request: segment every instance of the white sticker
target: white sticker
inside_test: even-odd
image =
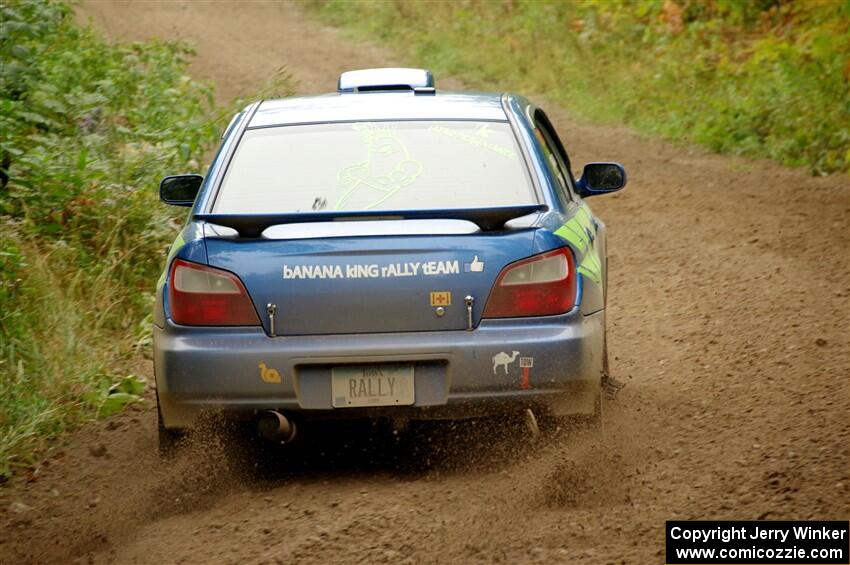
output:
[[[533,357],[520,357],[519,360],[519,364],[520,368],[529,368],[533,367]]]
[[[464,263],[464,272],[484,272],[484,262],[479,260],[478,256],[476,254],[474,258],[470,263]]]
[[[282,271],[283,279],[338,279],[383,278],[447,275],[453,275],[460,274],[460,265],[458,260],[440,261],[393,263],[388,265],[368,264],[322,265],[284,265]],[[481,265],[483,271],[483,262],[478,261]]]
[[[519,351],[513,351],[510,355],[505,352],[501,352],[492,357],[494,375],[497,374],[497,370],[500,366],[504,369],[504,373],[508,375],[509,367],[516,359],[519,354]]]

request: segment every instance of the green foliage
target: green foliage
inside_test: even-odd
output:
[[[156,186],[164,174],[199,171],[202,158],[215,143],[235,108],[214,109],[211,87],[191,79],[185,72],[191,51],[184,43],[158,42],[111,45],[92,29],[77,26],[68,4],[38,0],[15,0],[0,5],[0,480],[16,467],[28,464],[34,451],[46,440],[94,414],[106,415],[139,398],[140,391],[133,378],[120,378],[133,355],[150,347],[149,327],[153,287],[180,217],[158,203]],[[288,93],[287,76],[281,75],[267,89]]]
[[[647,132],[703,144],[717,151],[770,157],[790,165],[806,165],[816,174],[850,170],[850,0],[566,0],[557,2],[506,0],[497,3],[466,0],[443,2],[307,0],[307,6],[331,24],[351,27],[366,36],[388,42],[425,67],[454,74],[478,87],[512,89],[543,94],[595,120],[625,122]]]
[[[146,387],[145,381],[133,375],[128,375],[119,381],[111,385],[108,389],[95,392],[93,397],[91,397],[92,402],[98,405],[98,415],[105,417],[120,411],[129,404],[142,401],[141,396]]]

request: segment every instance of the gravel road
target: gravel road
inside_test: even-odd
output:
[[[586,430],[560,430],[533,443],[516,424],[484,422],[422,428],[402,443],[367,428],[322,432],[323,444],[292,453],[235,452],[212,430],[198,432],[189,450],[165,464],[157,458],[153,401],[74,433],[28,478],[20,478],[0,489],[0,561],[7,563],[435,563],[663,563],[665,519],[846,519],[850,514],[850,338],[850,188],[847,175],[818,178],[768,162],[709,154],[701,149],[646,139],[625,128],[589,126],[540,98],[577,163],[614,158],[627,166],[631,180],[625,192],[590,201],[609,227],[609,340],[613,373],[628,385],[608,408],[605,436]],[[357,42],[305,18],[294,5],[276,3],[88,2],[80,11],[115,39],[185,38],[198,48],[191,72],[216,84],[221,101],[256,90],[273,71],[286,64],[302,92],[333,91],[340,70],[405,64],[385,49]],[[139,359],[136,372],[151,375],[150,362]],[[461,83],[438,75],[438,87]]]

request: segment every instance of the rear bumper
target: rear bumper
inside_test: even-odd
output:
[[[482,321],[474,331],[461,331],[280,337],[271,338],[260,328],[204,328],[179,326],[167,321],[164,328],[154,326],[155,375],[163,420],[168,428],[188,427],[203,409],[224,410],[246,418],[265,408],[292,412],[303,418],[397,417],[418,419],[461,418],[526,406],[544,406],[558,414],[591,413],[600,384],[604,336],[604,311],[585,316],[575,310],[565,315],[540,318]],[[352,363],[383,363],[388,362],[414,362],[415,398],[414,406],[333,409],[331,394],[331,366]],[[277,372],[281,382],[275,382],[272,370]]]

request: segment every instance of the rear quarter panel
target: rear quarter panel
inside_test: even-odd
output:
[[[606,256],[606,229],[604,223],[594,215],[591,209],[584,200],[578,197],[564,207],[557,195],[557,185],[548,163],[533,131],[533,123],[530,117],[534,107],[526,99],[519,97],[508,97],[505,104],[521,142],[526,145],[530,169],[551,210],[541,218],[540,223],[544,229],[539,231],[535,244],[535,253],[541,253],[560,246],[565,242],[573,250],[580,281],[581,312],[586,315],[602,310],[605,306]]]
[[[203,239],[203,227],[200,223],[190,221],[178,234],[171,246],[166,259],[164,268],[157,282],[153,321],[155,325],[161,328],[165,327],[165,321],[167,309],[166,291],[168,271],[174,258],[178,257],[196,263],[207,264],[207,253],[205,243]]]

